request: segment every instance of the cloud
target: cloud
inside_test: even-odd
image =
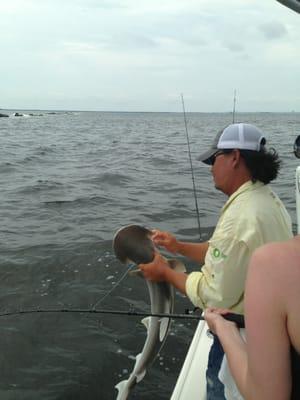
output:
[[[230,51],[238,53],[243,52],[245,50],[244,46],[237,42],[232,42],[225,44],[225,48],[226,46]]]
[[[290,104],[298,101],[294,94],[300,92],[298,73],[300,66],[300,31],[299,16],[275,1],[266,2],[259,0],[187,0],[11,0],[2,2],[0,33],[2,40],[0,44],[1,57],[0,72],[3,77],[2,96],[17,104],[36,101],[36,107],[57,101],[61,105],[65,101],[64,108],[74,107],[76,95],[80,93],[80,104],[95,109],[113,109],[114,99],[116,109],[132,109],[138,105],[139,109],[173,110],[175,102],[169,101],[182,91],[189,100],[189,111],[230,109],[234,87],[246,99],[250,98],[248,110],[254,102],[253,91],[261,104],[272,104],[267,99],[274,99],[277,81],[282,80],[282,98],[289,98]],[[98,99],[100,89],[102,101]]]
[[[261,25],[259,28],[267,39],[271,40],[275,40],[281,38],[282,38],[288,34],[288,32],[286,28],[282,23],[275,21]]]

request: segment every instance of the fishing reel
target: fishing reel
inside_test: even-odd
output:
[[[300,158],[300,134],[296,139],[294,145],[294,153],[297,158]]]

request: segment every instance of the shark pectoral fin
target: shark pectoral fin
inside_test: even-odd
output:
[[[168,318],[162,318],[160,321],[160,325],[159,338],[161,342],[165,339],[166,335],[167,335],[170,323],[170,319]]]
[[[170,267],[171,268],[177,272],[186,272],[186,268],[184,264],[180,261],[175,259],[169,259],[167,260]]]
[[[149,329],[150,319],[152,317],[146,317],[141,320],[142,324],[146,327],[147,331]]]

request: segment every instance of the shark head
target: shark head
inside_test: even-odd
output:
[[[152,261],[154,257],[154,245],[151,239],[152,233],[149,229],[138,225],[128,225],[118,230],[115,235],[113,241],[113,248],[117,258],[124,264],[129,263],[141,264],[148,263]]]

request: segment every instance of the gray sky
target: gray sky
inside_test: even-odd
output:
[[[21,108],[130,111],[181,111],[180,94],[183,92],[187,111],[231,111],[234,90],[237,89],[237,111],[300,111],[300,15],[283,6],[274,0],[42,0],[0,0],[0,55],[1,94],[0,108]]]

